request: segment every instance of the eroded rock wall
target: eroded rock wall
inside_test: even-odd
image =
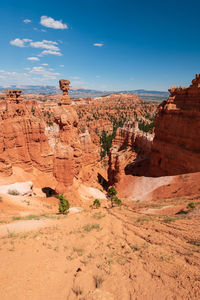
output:
[[[30,172],[32,167],[33,166],[44,172],[51,172],[52,170],[53,154],[50,149],[47,136],[45,134],[45,123],[38,118],[32,115],[31,111],[28,110],[24,101],[17,103],[1,102],[0,107],[1,118],[0,123],[0,173],[7,175],[12,175],[12,165],[18,166]]]
[[[183,173],[197,172],[200,171],[200,75],[197,74],[191,85],[185,88],[177,88],[175,87],[169,90],[170,95],[167,101],[163,102],[159,109],[156,120],[155,133],[155,138],[154,138],[150,164],[150,173],[152,176],[175,175]]]

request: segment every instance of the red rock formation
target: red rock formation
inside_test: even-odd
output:
[[[12,165],[23,167],[25,170],[30,170],[32,165],[42,171],[49,172],[52,170],[52,160],[53,156],[50,150],[47,137],[45,135],[45,124],[38,118],[33,116],[29,110],[28,110],[23,102],[17,104],[8,102],[7,103],[3,102],[0,106],[1,115],[0,130],[0,157],[1,163],[0,172],[9,175],[12,173]]]
[[[152,176],[173,175],[184,173],[195,172],[200,171],[200,75],[198,74],[189,87],[181,88],[172,87],[169,91],[170,93],[168,100],[163,102],[159,109],[156,120],[155,135],[151,157],[150,172]]]
[[[69,81],[61,80],[60,86],[63,91],[63,95],[60,102],[54,103],[49,102],[45,103],[34,101],[24,101],[21,96],[21,91],[7,91],[7,101],[0,101],[0,108],[1,117],[0,126],[0,173],[8,176],[12,174],[13,166],[17,166],[31,173],[34,168],[55,177],[58,183],[56,189],[58,193],[63,193],[75,183],[82,181],[85,182],[97,181],[97,172],[96,166],[100,159],[99,137],[97,133],[104,130],[111,134],[113,130],[113,120],[115,121],[117,117],[126,119],[133,118],[136,112],[136,116],[142,116],[146,110],[146,106],[136,95],[113,95],[94,100],[93,98],[79,104],[69,105],[71,101],[68,94],[69,85]],[[132,140],[136,143],[137,137],[131,132],[131,128],[128,127],[117,131],[116,142],[118,146],[124,145],[128,134],[128,141],[127,146],[132,145]],[[116,153],[116,162],[113,166],[120,172],[124,171],[125,164],[127,161],[126,154],[121,157]],[[34,95],[32,95],[29,99],[34,99]],[[129,156],[133,157],[132,151]],[[76,108],[78,112],[79,118],[76,112]],[[105,172],[105,164],[103,167]]]
[[[59,126],[59,139],[55,147],[54,162],[53,173],[58,182],[57,191],[60,192],[64,192],[65,187],[69,186],[73,184],[73,178],[78,175],[81,168],[81,160],[82,152],[81,145],[80,141],[78,137],[78,130],[77,126],[78,122],[78,117],[75,111],[71,106],[59,106],[54,111],[54,115],[55,121]]]
[[[68,80],[61,79],[63,80],[59,80],[60,89],[63,91],[63,95],[61,99],[60,105],[70,105],[71,103],[70,97],[69,97],[68,93],[70,81]]]
[[[145,133],[139,130],[137,122],[131,123],[127,123],[121,128],[117,128],[116,136],[112,143],[113,147],[111,149],[109,157],[108,178],[110,185],[114,184],[119,183],[122,178],[127,174],[138,175],[142,173],[147,175],[148,169],[149,157],[150,157],[153,139],[154,134]]]
[[[75,177],[78,179],[80,172],[83,167],[97,162],[98,158],[98,152],[95,147],[91,140],[90,134],[87,130],[83,133],[79,134],[78,125],[78,116],[76,112],[71,105],[66,105],[66,97],[58,107],[53,110],[54,116],[54,121],[59,127],[59,136],[58,141],[55,147],[54,162],[53,173],[58,182],[56,189],[57,192],[62,193],[66,190],[66,187],[70,187],[73,183]],[[61,89],[66,90],[69,83],[69,81],[60,80]],[[66,83],[66,86],[63,84]],[[87,178],[84,179],[87,181]]]
[[[11,102],[12,103],[20,103],[18,102],[22,101],[22,96],[21,98],[22,91],[20,90],[8,90],[7,88],[6,93],[6,100]]]
[[[33,167],[47,173],[54,175],[58,183],[57,188],[57,192],[65,192],[67,187],[72,186],[74,178],[78,179],[81,169],[87,166],[94,164],[99,160],[99,149],[92,143],[90,135],[88,131],[84,134],[79,135],[78,124],[78,117],[76,111],[69,105],[69,101],[65,102],[67,94],[64,94],[64,97],[58,106],[52,105],[40,104],[36,101],[24,101],[21,97],[21,91],[8,91],[6,101],[0,101],[0,108],[0,174],[8,176],[12,174],[13,166],[17,166],[32,173]],[[66,93],[69,81],[66,87],[62,80],[60,85]]]

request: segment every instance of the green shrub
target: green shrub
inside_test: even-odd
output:
[[[59,199],[59,213],[62,214],[66,214],[70,211],[69,210],[70,205],[68,201],[64,196],[65,195],[61,194],[55,197]]]
[[[188,208],[194,209],[195,208],[195,204],[193,202],[189,202],[191,203],[188,203],[187,207],[188,205]]]
[[[147,123],[143,121],[139,122],[138,125],[139,130],[143,131],[144,132],[153,132],[153,130],[155,126],[155,121],[154,119],[151,123]]]
[[[92,204],[93,208],[94,208],[98,209],[101,205],[101,203],[99,199],[95,199],[93,202],[93,206]]]
[[[116,195],[114,198],[114,204],[118,205],[119,207],[122,203],[122,202]]]
[[[121,201],[117,196],[117,192],[115,188],[113,186],[109,188],[107,192],[107,200],[108,198],[111,202],[111,207],[115,206],[113,205],[115,204],[119,206],[120,206],[122,202]]]

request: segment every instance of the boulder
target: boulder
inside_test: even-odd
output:
[[[20,195],[32,195],[33,191],[32,192],[33,186],[32,180],[28,182],[17,182],[13,184],[5,185],[1,185],[0,188],[0,194]]]

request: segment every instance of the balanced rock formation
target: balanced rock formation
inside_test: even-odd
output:
[[[165,101],[161,104],[156,118],[155,135],[153,143],[150,166],[150,173],[152,176],[175,175],[183,173],[197,172],[200,171],[200,74],[197,74],[195,79],[192,82],[192,86],[181,88],[173,87],[169,89],[170,95],[167,101]]]
[[[68,92],[70,82],[67,80],[60,80],[60,87],[63,91],[63,96],[60,103],[58,107],[53,109],[54,115],[54,121],[59,127],[59,134],[58,141],[55,147],[54,159],[53,168],[53,174],[58,182],[56,189],[57,192],[62,193],[69,187],[73,186],[74,179],[79,179],[80,176],[83,180],[82,172],[80,175],[80,171],[86,166],[92,165],[96,163],[100,156],[94,144],[92,143],[90,135],[87,129],[84,133],[80,133],[78,126],[78,116],[74,108],[68,104],[72,103],[71,102]],[[87,181],[88,177],[83,179]]]
[[[63,95],[61,99],[60,105],[70,105],[71,103],[70,96],[69,98],[68,92],[70,88],[69,87],[70,82],[71,81],[62,79],[60,80],[59,81],[60,88],[63,92]]]

